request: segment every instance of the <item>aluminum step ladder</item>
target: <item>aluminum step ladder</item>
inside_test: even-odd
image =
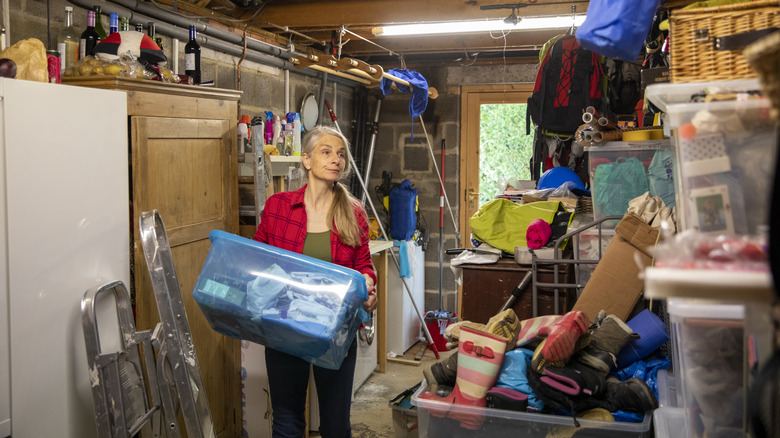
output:
[[[154,354],[157,330],[153,333],[149,331],[136,332],[128,290],[120,280],[87,290],[81,302],[82,319],[97,426],[99,436],[107,438],[131,437],[143,430],[155,437],[161,437],[161,424],[160,420],[161,406]],[[121,346],[115,351],[103,351],[99,334],[97,311],[97,303],[101,295],[113,293],[118,320],[118,333]],[[148,380],[143,375],[146,368]]]
[[[150,274],[160,317],[160,321],[153,331],[136,331],[127,287],[120,281],[114,281],[87,291],[81,301],[82,318],[98,434],[102,438],[130,438],[140,433],[144,436],[178,438],[183,435],[179,423],[179,418],[183,419],[187,437],[195,438],[214,438],[215,433],[201,374],[180,292],[165,228],[157,211],[143,212],[139,221],[143,248]],[[104,308],[102,296],[113,293],[117,316],[119,345],[109,351],[104,351],[100,338],[98,322],[98,307]]]
[[[170,374],[173,380],[187,434],[191,438],[212,438],[216,436],[201,373],[174,266],[167,234],[162,219],[156,210],[141,213],[139,224],[144,255],[147,263],[160,317],[161,330],[165,341],[161,342],[157,367],[158,373]],[[164,406],[168,434],[176,437],[180,436],[175,414]]]

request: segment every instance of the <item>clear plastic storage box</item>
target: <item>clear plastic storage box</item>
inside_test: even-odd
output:
[[[332,369],[339,368],[361,321],[368,316],[362,308],[362,303],[367,297],[365,278],[357,271],[261,243],[215,229],[210,233],[211,247],[194,289],[193,296],[213,329],[227,336],[250,341],[300,357],[316,365]]]
[[[691,299],[669,298],[668,305],[674,353],[673,358],[674,373],[679,376],[683,407],[687,415],[688,432],[690,437],[721,436],[738,437],[743,436],[743,427],[745,388],[745,338],[744,324],[745,306],[736,304],[719,304],[714,302]]]
[[[423,438],[484,437],[484,438],[515,437],[539,438],[571,436],[596,438],[613,437],[629,438],[640,437],[649,438],[653,436],[651,427],[652,419],[652,412],[648,412],[640,423],[598,421],[578,418],[579,427],[575,427],[572,417],[489,408],[460,405],[420,398],[420,395],[428,388],[424,380],[421,386],[412,397],[412,403],[417,406],[419,437]],[[479,430],[468,430],[461,427],[458,421],[448,418],[435,416],[431,412],[448,412],[446,411],[470,415],[482,415],[486,419]]]
[[[653,196],[660,196],[666,205],[671,207],[675,206],[675,157],[671,140],[666,139],[629,142],[608,142],[603,145],[584,147],[589,154],[589,174],[591,185],[594,221],[610,215],[622,215],[627,212],[629,201],[648,192]]]
[[[675,84],[655,84],[647,86],[646,97],[664,112],[664,124],[674,135],[680,175],[679,182],[678,218],[682,230],[692,229],[707,233],[724,234],[758,234],[761,225],[766,225],[776,151],[775,124],[769,114],[770,102],[756,95],[760,88],[757,79]],[[711,99],[724,99],[705,102],[705,94]]]
[[[685,438],[689,436],[686,425],[685,410],[681,408],[663,407],[656,409],[653,413],[653,417],[655,433],[655,438]]]

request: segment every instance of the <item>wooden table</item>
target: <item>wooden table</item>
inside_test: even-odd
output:
[[[376,311],[376,323],[377,359],[377,370],[381,373],[386,372],[387,360],[387,284],[388,262],[388,250],[393,247],[393,241],[375,240],[371,240],[369,244],[372,256],[372,260],[377,274],[377,282],[376,286],[378,299],[378,303]]]

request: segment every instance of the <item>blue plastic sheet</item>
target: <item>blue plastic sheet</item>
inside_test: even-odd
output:
[[[657,374],[658,370],[670,368],[671,362],[667,356],[659,356],[659,358],[654,358],[648,361],[640,360],[626,367],[615,372],[613,375],[622,381],[635,377],[644,380],[653,392],[654,396],[658,399],[658,387]],[[613,416],[616,421],[642,422],[645,415],[622,411],[613,412]]]
[[[516,348],[506,353],[497,381],[495,386],[511,388],[528,396],[528,406],[535,409],[542,410],[544,406],[542,401],[538,399],[528,382],[527,375],[527,370],[531,363],[531,359],[533,351],[523,348]]]
[[[576,31],[576,37],[578,42],[582,47],[604,56],[630,61],[636,61],[639,55],[653,20],[654,15],[662,0],[591,0],[588,5],[587,16],[584,22]]]

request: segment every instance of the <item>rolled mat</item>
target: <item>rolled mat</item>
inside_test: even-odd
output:
[[[526,240],[528,248],[533,249],[538,249],[543,247],[549,240],[552,234],[551,225],[542,219],[534,219],[529,225],[526,232]]]
[[[632,364],[636,361],[645,358],[669,340],[669,336],[662,320],[650,310],[645,309],[626,323],[634,332],[640,335],[640,338],[629,342],[619,353],[617,359],[618,370]]]

